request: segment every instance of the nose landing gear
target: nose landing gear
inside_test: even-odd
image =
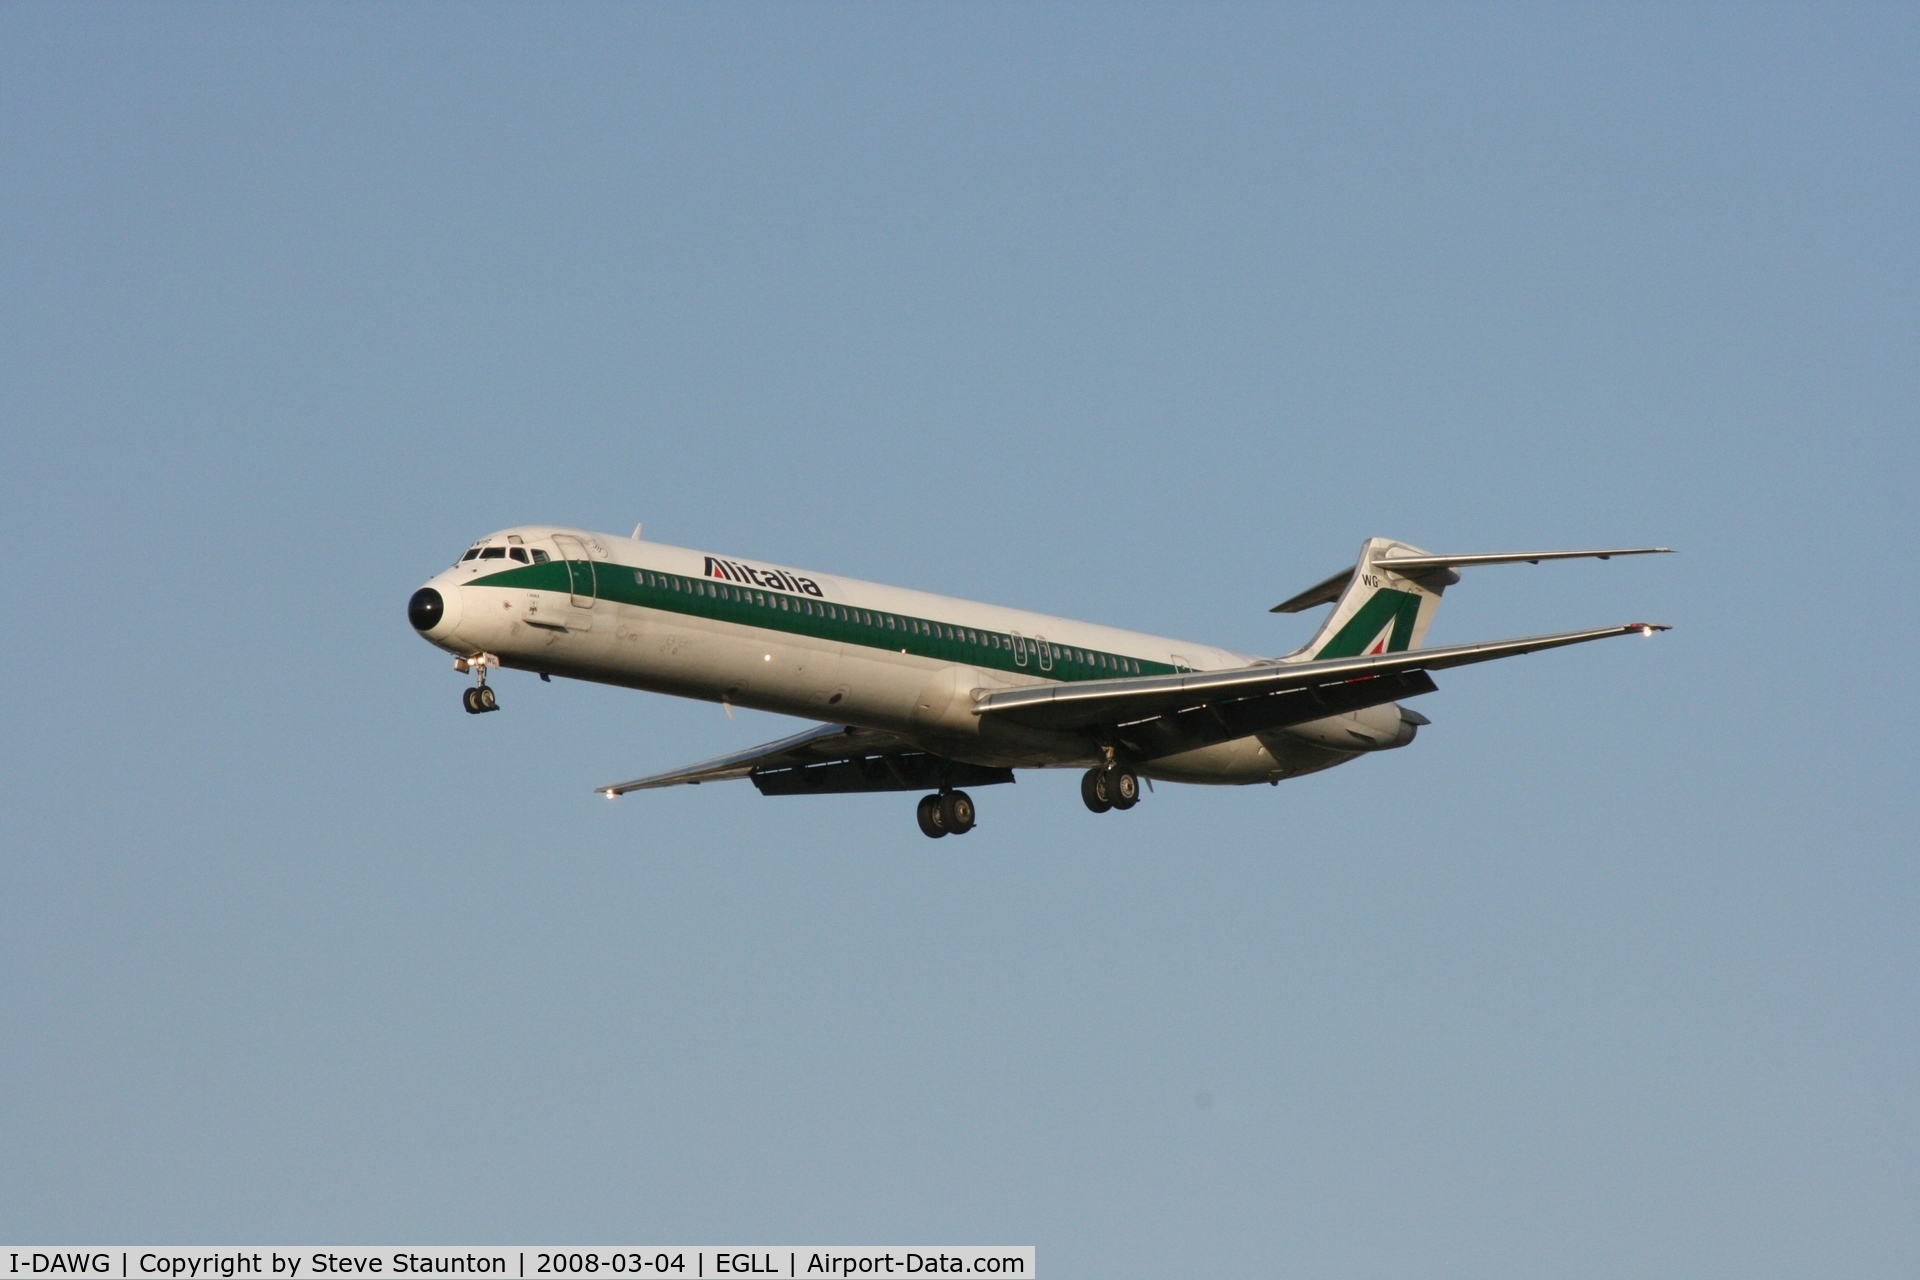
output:
[[[1082,780],[1081,789],[1083,800],[1089,810],[1102,814],[1110,809],[1127,810],[1139,802],[1140,786],[1137,776],[1123,766],[1116,764],[1108,765],[1088,770]]]
[[[916,815],[921,831],[930,838],[940,838],[949,834],[962,835],[974,828],[976,815],[973,800],[963,791],[950,791],[924,796],[919,802]]]
[[[469,714],[479,714],[498,710],[497,696],[486,683],[488,666],[499,666],[498,659],[486,654],[473,658],[456,658],[454,665],[456,670],[461,672],[474,671],[478,684],[463,691],[461,704]]]

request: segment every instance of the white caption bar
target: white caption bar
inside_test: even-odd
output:
[[[74,1280],[107,1276],[117,1280],[275,1280],[308,1280],[312,1277],[489,1276],[514,1280],[664,1278],[668,1280],[703,1280],[715,1276],[772,1277],[973,1276],[1034,1277],[1035,1247],[929,1246],[750,1246],[342,1247],[0,1246],[0,1279]]]

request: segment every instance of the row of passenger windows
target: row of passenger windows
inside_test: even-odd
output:
[[[549,554],[543,550],[515,545],[510,547],[492,546],[470,548],[461,558],[462,563],[476,559],[487,560],[509,558],[517,562],[541,564],[549,562]]]
[[[886,629],[1012,652],[1023,660],[1027,651],[1039,656],[1044,645],[1048,659],[1073,662],[1126,674],[1140,673],[1138,660],[1041,642],[1023,636],[1016,647],[1014,636],[981,631],[887,613],[862,610],[775,592],[765,592],[704,579],[688,579],[636,569],[635,580],[645,586],[798,613],[880,629]]]

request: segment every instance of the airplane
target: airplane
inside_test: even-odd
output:
[[[977,820],[967,788],[1014,782],[1016,769],[1082,768],[1081,797],[1092,812],[1125,811],[1139,803],[1142,779],[1195,784],[1272,784],[1408,745],[1428,719],[1399,701],[1435,691],[1438,670],[1607,638],[1669,630],[1664,624],[1636,623],[1490,642],[1422,648],[1442,594],[1466,567],[1670,553],[1666,547],[1437,555],[1389,538],[1366,539],[1355,562],[1271,609],[1292,614],[1330,603],[1333,611],[1306,646],[1275,658],[647,541],[565,527],[529,525],[489,534],[410,596],[407,618],[423,639],[453,654],[455,671],[475,677],[462,699],[469,714],[499,709],[489,670],[512,669],[705,700],[825,722],[787,738],[691,766],[597,788],[609,800],[637,790],[746,778],[765,796],[918,791],[917,823],[928,837],[966,834]]]

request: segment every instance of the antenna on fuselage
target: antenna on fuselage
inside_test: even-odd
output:
[[[632,539],[636,541],[640,540],[643,526],[642,523],[636,523],[632,535]]]

